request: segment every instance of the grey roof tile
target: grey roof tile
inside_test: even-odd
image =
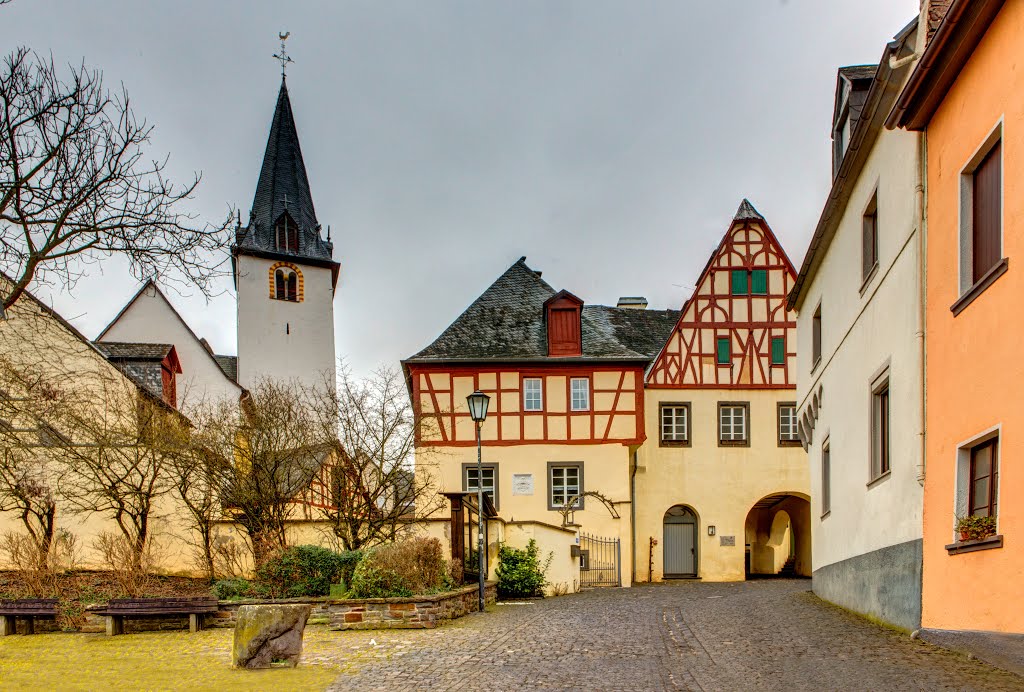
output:
[[[299,228],[299,250],[294,255],[298,258],[332,260],[333,244],[320,237],[320,226],[317,220],[286,84],[282,81],[256,190],[248,226],[239,232],[235,246],[242,251],[285,252],[277,248],[274,233],[275,223],[286,209]]]
[[[214,355],[213,357],[219,367],[226,377],[232,381],[237,383],[237,356],[221,355]]]
[[[410,358],[406,362],[434,362],[476,360],[496,361],[521,360],[548,360],[544,311],[544,303],[557,292],[541,278],[540,273],[527,267],[524,256],[515,263],[482,294],[431,344]],[[584,304],[581,317],[582,360],[649,360],[657,354],[679,319],[679,311],[641,310]],[[555,357],[550,361],[566,361],[565,357]]]
[[[744,198],[741,202],[734,217],[734,220],[752,220],[765,221],[764,217],[755,209],[748,199]]]
[[[174,346],[170,344],[148,343],[107,342],[94,342],[95,347],[110,360],[129,360],[162,361]]]

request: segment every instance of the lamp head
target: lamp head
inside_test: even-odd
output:
[[[475,423],[480,423],[485,420],[487,415],[490,397],[481,391],[477,390],[467,397],[467,402],[471,418]]]

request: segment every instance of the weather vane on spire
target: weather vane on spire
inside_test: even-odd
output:
[[[294,62],[290,56],[286,52],[286,47],[285,43],[290,35],[290,31],[282,33],[279,32],[279,37],[281,44],[280,52],[272,56],[281,63],[282,75],[282,79],[286,79],[286,68],[288,63]]]

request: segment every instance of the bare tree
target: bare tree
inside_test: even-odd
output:
[[[337,411],[339,438],[341,453],[329,469],[326,480],[330,488],[330,501],[324,511],[334,534],[348,551],[396,540],[410,529],[415,514],[428,515],[438,508],[443,501],[431,483],[432,469],[422,449],[415,473],[412,464],[415,439],[416,423],[400,373],[390,368],[381,368],[366,380],[358,380],[343,371],[337,390],[337,399],[322,409]]]
[[[99,399],[93,404],[63,412],[54,422],[53,432],[57,438],[49,443],[63,456],[58,483],[60,495],[73,512],[99,514],[114,520],[131,556],[133,569],[141,570],[151,545],[152,527],[158,500],[172,491],[172,463],[186,439],[187,421],[165,403],[124,380],[111,377],[91,393]]]
[[[285,523],[295,515],[302,494],[325,462],[337,454],[337,437],[320,404],[326,399],[294,383],[265,379],[250,389],[240,403],[225,401],[192,415],[215,469],[224,472],[221,501],[226,511],[245,531],[250,539],[255,561],[258,565],[272,552],[287,545]]]
[[[147,151],[153,127],[136,117],[124,87],[112,94],[104,87],[101,72],[80,66],[60,72],[53,61],[20,47],[5,57],[0,72],[0,268],[12,278],[12,285],[3,296],[3,309],[9,308],[33,281],[46,281],[50,276],[66,287],[75,284],[83,265],[114,254],[126,257],[136,278],[155,275],[191,282],[209,295],[212,278],[220,273],[210,258],[227,244],[229,219],[216,226],[195,224],[195,216],[181,211],[182,203],[192,196],[198,184],[198,175],[180,188],[165,178],[166,159],[150,159]]]

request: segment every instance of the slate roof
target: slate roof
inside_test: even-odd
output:
[[[839,73],[852,81],[864,79],[873,79],[878,68],[878,64],[867,64],[863,65],[858,65],[842,67],[839,68]]]
[[[741,202],[734,217],[734,221],[745,220],[750,220],[765,221],[764,217],[755,209],[748,199],[744,198]]]
[[[235,247],[242,251],[285,253],[276,247],[274,232],[276,222],[286,209],[299,228],[299,249],[297,253],[288,253],[300,258],[332,261],[333,245],[320,237],[320,225],[317,220],[286,84],[282,81],[253,202],[249,224],[237,233]]]
[[[110,360],[127,360],[162,361],[174,346],[170,344],[111,342],[95,342],[94,346]]]
[[[237,383],[237,356],[221,355],[213,355],[214,359],[221,370],[230,380]]]
[[[527,266],[524,257],[515,263],[480,296],[431,344],[405,362],[508,361],[634,360],[645,362],[657,355],[679,318],[678,310],[641,310],[584,304],[581,317],[582,337],[582,356],[576,358],[548,357],[543,303],[557,292],[541,278],[540,274]]]
[[[138,386],[144,389],[157,398],[163,397],[163,385],[162,362],[174,347],[170,344],[113,342],[94,342],[94,346],[116,367]]]

